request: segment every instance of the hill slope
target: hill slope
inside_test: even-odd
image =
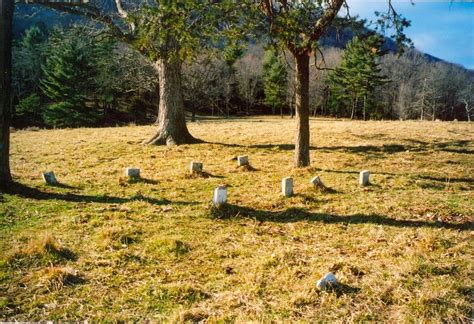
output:
[[[18,38],[32,25],[40,23],[44,24],[49,28],[56,26],[66,26],[86,20],[80,17],[55,11],[38,5],[29,5],[17,4],[15,8],[14,27],[14,36]],[[350,28],[346,28],[338,31],[334,29],[330,29],[320,41],[321,46],[341,48],[345,48],[347,43],[354,35]],[[385,48],[392,52],[396,52],[396,45],[394,41],[387,37],[385,45]],[[444,62],[448,64],[453,64],[431,55],[427,53],[423,54],[428,62]],[[109,1],[104,1],[103,3],[109,10],[113,10],[114,6],[113,2]],[[456,64],[455,64],[461,68],[466,69]]]

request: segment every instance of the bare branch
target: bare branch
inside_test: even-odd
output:
[[[126,21],[128,17],[128,13],[124,8],[122,2],[122,0],[115,0],[116,6],[120,17]],[[136,27],[135,23],[131,22],[129,22],[130,29],[132,33],[135,31]]]
[[[43,5],[52,9],[71,14],[75,15],[84,16],[88,18],[99,22],[109,27],[113,35],[118,38],[125,41],[127,38],[118,25],[116,25],[112,18],[107,15],[102,15],[97,8],[90,6],[71,7],[71,6],[64,4],[44,2]]]
[[[314,55],[315,61],[314,66],[315,66],[317,70],[324,71],[328,71],[336,70],[332,68],[328,68],[327,65],[324,55],[324,54],[319,47],[316,47],[316,51]],[[318,65],[317,60],[317,53],[319,52],[321,56],[321,65]],[[320,66],[323,65],[324,65],[324,67]]]

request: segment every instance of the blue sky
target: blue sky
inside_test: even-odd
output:
[[[398,12],[402,14],[411,21],[411,26],[406,30],[406,34],[412,39],[416,48],[424,52],[440,58],[447,61],[460,64],[469,69],[474,69],[474,1],[440,1],[414,0],[414,5],[408,0],[392,0],[394,6]],[[352,16],[358,14],[361,18],[374,19],[374,11],[387,11],[387,0],[347,0],[350,7],[350,12]]]

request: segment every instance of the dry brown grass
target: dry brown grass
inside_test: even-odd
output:
[[[141,141],[153,133],[153,127],[135,127],[38,131],[18,131],[12,135],[12,171],[18,183],[13,194],[4,194],[0,209],[0,320],[86,319],[109,320],[165,319],[172,321],[272,321],[422,321],[426,322],[469,321],[473,289],[472,246],[474,126],[466,123],[420,122],[360,122],[315,119],[311,120],[312,140],[312,168],[292,169],[293,120],[266,117],[260,118],[204,121],[190,125],[191,132],[208,143],[167,148],[140,145]],[[40,251],[59,249],[65,244],[78,258],[44,259],[49,261],[11,263],[8,257],[15,251],[28,251],[41,233],[54,233],[55,239],[48,244],[38,243]],[[342,286],[337,291],[321,292],[315,288],[315,281],[329,271],[334,271]],[[219,185],[228,185],[229,204],[217,212],[210,204],[213,189]],[[281,178],[294,177],[295,197],[283,198],[280,193]],[[40,172],[44,170],[53,170],[62,185],[53,187],[41,184]],[[240,171],[230,156],[249,155],[254,172]],[[187,177],[189,161],[202,161],[207,177]],[[131,182],[121,178],[126,166],[140,166],[142,179]],[[371,170],[371,187],[358,187],[358,171]],[[330,191],[312,188],[308,180],[317,174]],[[68,270],[77,269],[84,281],[78,284],[68,279]]]
[[[85,283],[85,280],[81,276],[77,270],[67,267],[48,267],[41,274],[40,278],[39,283],[49,290],[50,292],[56,290],[60,290],[65,287]]]
[[[6,260],[10,266],[16,267],[20,267],[33,264],[38,265],[44,265],[56,263],[66,260],[73,260],[77,257],[73,252],[59,243],[52,234],[48,233],[40,234],[37,233],[38,237],[34,238],[28,242],[27,246],[19,246],[11,253],[6,255]]]

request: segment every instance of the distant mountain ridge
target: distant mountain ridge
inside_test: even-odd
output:
[[[13,34],[14,38],[19,38],[23,35],[25,31],[33,25],[40,23],[49,28],[53,28],[55,26],[60,26],[64,27],[79,22],[85,18],[72,15],[60,13],[54,10],[38,5],[34,5],[16,4],[15,8],[13,26]]]
[[[34,5],[16,4],[15,9],[13,32],[14,38],[20,38],[28,28],[35,24],[41,23],[50,28],[57,26],[65,27],[85,20],[85,18],[58,12],[48,8],[38,5]],[[334,47],[344,49],[349,41],[354,37],[355,33],[348,27],[338,31],[332,27],[320,41],[321,46]],[[451,64],[468,71],[474,73],[474,70],[468,69],[461,65],[443,60],[430,54],[417,51],[429,62],[442,62],[447,64]],[[384,47],[391,52],[397,52],[397,46],[392,39],[387,38]]]

